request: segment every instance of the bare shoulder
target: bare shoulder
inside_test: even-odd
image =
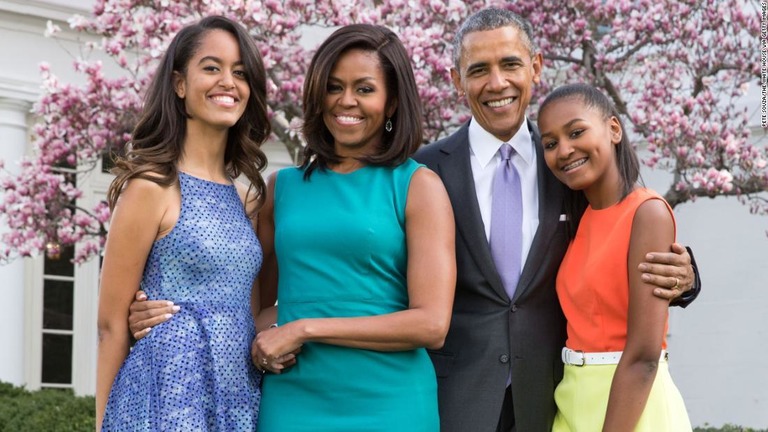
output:
[[[276,181],[278,172],[276,171],[271,173],[270,173],[265,180],[266,183],[268,187],[274,188],[274,185]]]
[[[439,176],[435,172],[430,169],[425,167],[421,167],[415,171],[411,179],[410,187],[410,191],[414,191],[423,190],[429,192],[430,190],[438,192],[445,191],[443,183]]]
[[[165,186],[146,178],[133,178],[127,182],[115,206],[112,216],[112,227],[110,231],[120,226],[129,226],[140,227],[154,232],[156,239],[166,235],[175,225],[180,213],[181,199],[181,194],[177,183]]]
[[[146,204],[151,203],[161,203],[177,194],[177,188],[172,186],[164,186],[148,179],[142,178],[133,178],[127,182],[118,200],[117,205],[119,205],[123,202],[134,202]]]
[[[673,221],[673,217],[668,208],[666,203],[661,199],[653,198],[655,199],[649,199],[640,204],[636,212],[633,225],[634,227],[653,228],[654,225],[659,224],[663,227],[672,225]]]
[[[430,213],[436,209],[446,209],[450,210],[451,206],[447,193],[442,181],[438,175],[430,169],[422,167],[416,170],[411,178],[406,205],[406,210],[431,209]]]
[[[675,232],[675,226],[672,214],[663,200],[655,198],[647,200],[640,204],[636,211],[632,225],[630,245],[630,250],[637,250],[643,252],[664,250],[668,249],[670,244],[674,242]]]
[[[266,186],[266,199],[268,203],[272,203],[274,195],[275,187],[277,180],[278,172],[276,171],[271,173],[267,176],[265,180]]]

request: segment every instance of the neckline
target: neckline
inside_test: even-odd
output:
[[[334,175],[339,176],[350,176],[362,171],[366,169],[367,168],[371,167],[371,165],[364,165],[359,167],[352,171],[346,172],[339,172],[335,171],[329,167],[326,167],[324,171],[325,171]]]
[[[231,183],[221,183],[206,179],[201,178],[190,174],[180,170],[178,170],[178,173],[196,180],[207,183],[219,186],[228,187],[234,187],[234,183],[230,182]]]
[[[596,212],[603,212],[612,209],[616,208],[622,204],[631,196],[637,192],[642,187],[635,186],[630,192],[630,193],[625,196],[620,198],[619,200],[612,204],[608,206],[599,209],[595,209],[590,203],[588,207],[591,211]]]

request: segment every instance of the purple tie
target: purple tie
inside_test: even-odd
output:
[[[505,143],[500,147],[501,160],[494,174],[492,189],[492,203],[490,241],[490,247],[493,260],[510,300],[513,298],[520,275],[521,269],[522,239],[522,195],[519,175],[511,160],[515,150],[509,144]]]

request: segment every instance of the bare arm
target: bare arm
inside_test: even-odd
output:
[[[98,350],[96,398],[97,430],[101,427],[108,397],[115,377],[126,357],[129,349],[129,331],[127,323],[128,308],[140,283],[145,263],[153,242],[164,230],[162,222],[166,212],[168,192],[158,185],[148,180],[135,179],[130,181],[122,193],[112,216],[103,263],[99,298],[98,325],[99,344]]]
[[[261,310],[275,305],[277,298],[278,267],[274,247],[275,224],[274,221],[274,193],[276,181],[276,172],[268,176],[267,183],[266,198],[263,206],[259,212],[259,219],[257,227],[257,233],[262,246],[263,258],[262,268],[258,276],[260,300],[260,304]]]
[[[409,301],[409,307],[405,310],[377,316],[345,318],[302,319],[259,333],[256,342],[260,351],[271,359],[292,351],[308,340],[350,347],[386,351],[406,350],[421,347],[436,348],[442,346],[449,327],[456,279],[455,248],[455,231],[452,210],[446,191],[438,176],[427,169],[419,169],[413,176],[409,189],[406,207],[406,238],[408,253],[407,281]]]
[[[626,345],[612,382],[605,422],[603,431],[628,431],[634,429],[645,407],[653,383],[656,376],[663,338],[667,321],[668,301],[653,295],[654,286],[643,280],[639,270],[629,272],[629,309]],[[636,269],[650,251],[662,250],[674,241],[674,226],[672,218],[665,204],[661,200],[652,199],[641,204],[635,215],[632,229],[628,259],[628,269]]]
[[[277,263],[274,251],[274,190],[276,179],[276,172],[268,176],[267,183],[266,198],[263,206],[259,211],[257,227],[257,234],[262,245],[263,259],[262,266],[257,279],[254,284],[251,294],[251,307],[256,327],[258,332],[265,331],[277,322],[277,306],[274,306],[277,295]],[[251,357],[254,364],[257,368],[279,374],[283,370],[296,363],[295,357],[301,350],[297,349],[280,357],[267,360],[266,365],[263,361],[267,356],[262,353],[254,340],[251,347]]]

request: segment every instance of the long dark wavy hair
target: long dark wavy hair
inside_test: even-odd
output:
[[[359,160],[371,165],[394,166],[405,162],[422,144],[422,109],[412,68],[408,55],[402,43],[392,31],[383,26],[363,24],[353,24],[338,29],[322,43],[312,58],[303,88],[303,119],[302,133],[307,144],[304,151],[304,159],[301,167],[305,169],[304,179],[309,179],[313,170],[318,168],[325,169],[341,160],[334,150],[334,139],[322,118],[330,73],[340,56],[349,50],[359,49],[376,53],[385,76],[388,106],[396,100],[396,109],[391,119],[393,131],[384,133],[378,151]]]
[[[575,99],[583,103],[585,107],[597,109],[606,121],[614,116],[618,121],[622,131],[621,139],[618,145],[614,147],[616,152],[616,158],[622,189],[621,200],[631,193],[638,181],[643,182],[640,178],[640,167],[638,158],[634,149],[629,142],[628,135],[617,109],[610,99],[594,86],[580,83],[561,86],[550,93],[541,104],[538,111],[539,117],[551,103],[565,99]],[[570,237],[574,237],[581,217],[587,205],[587,201],[584,192],[569,189],[566,193],[564,206],[564,210],[568,216],[569,224],[568,230]]]
[[[242,62],[250,92],[245,111],[236,124],[229,128],[225,152],[225,167],[228,175],[235,180],[242,172],[250,182],[246,202],[256,201],[255,209],[248,215],[253,218],[264,200],[265,183],[260,172],[267,164],[266,157],[260,147],[271,133],[266,100],[266,75],[261,56],[253,40],[243,27],[231,20],[220,16],[211,16],[185,27],[175,36],[161,60],[156,73],[145,96],[143,112],[132,134],[131,141],[126,144],[126,156],[117,158],[112,173],[116,175],[107,192],[109,206],[112,211],[127,181],[134,178],[142,178],[166,187],[173,185],[178,179],[177,163],[182,153],[187,130],[186,125],[189,116],[185,109],[184,100],[178,97],[174,90],[174,73],[186,75],[189,61],[195,55],[207,33],[213,30],[223,30],[233,35],[238,42]]]

